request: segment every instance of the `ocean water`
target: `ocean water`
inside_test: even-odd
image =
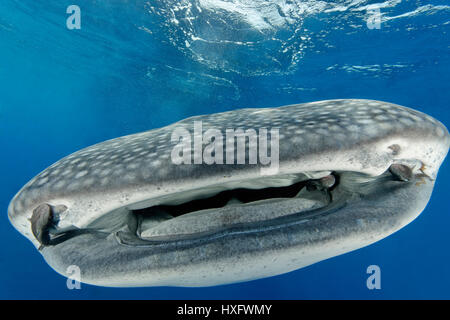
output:
[[[205,288],[104,288],[82,284],[81,290],[67,290],[66,280],[51,269],[31,243],[16,231],[8,221],[7,208],[9,201],[24,184],[39,172],[66,155],[89,145],[108,139],[163,126],[189,116],[230,110],[245,107],[273,107],[288,104],[338,98],[362,98],[388,101],[420,110],[450,126],[450,7],[447,0],[421,1],[388,0],[383,2],[358,0],[332,1],[264,0],[110,0],[89,1],[85,0],[1,0],[0,5],[0,208],[3,212],[0,225],[0,298],[5,299],[357,299],[450,299],[450,250],[449,159],[442,165],[431,200],[422,214],[409,225],[391,236],[370,246],[287,274],[249,282]],[[381,290],[369,290],[366,285],[368,266],[376,264],[381,268]],[[68,29],[68,5],[78,5],[81,16],[81,29]]]

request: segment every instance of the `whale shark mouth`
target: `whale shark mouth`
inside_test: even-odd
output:
[[[227,187],[221,186],[188,191],[167,196],[156,205],[146,206],[147,201],[107,213],[103,217],[81,230],[60,231],[56,228],[50,228],[48,245],[56,245],[72,237],[89,232],[113,233],[119,244],[127,246],[148,246],[171,242],[186,242],[231,234],[235,232],[254,232],[277,227],[291,223],[302,223],[322,215],[338,212],[349,200],[361,199],[370,195],[371,191],[379,188],[381,184],[394,181],[407,182],[411,180],[413,174],[410,168],[404,165],[393,164],[386,172],[378,176],[371,176],[356,172],[314,172],[256,178],[250,181],[240,181]]]
[[[211,194],[211,191],[206,189],[196,190],[194,198],[188,198],[184,195],[175,195],[170,204],[163,204],[130,211],[127,230],[116,233],[119,242],[126,245],[132,245],[145,244],[145,242],[162,242],[197,239],[213,235],[234,228],[256,227],[265,224],[274,223],[281,218],[296,214],[304,214],[329,206],[332,200],[331,190],[336,186],[336,175],[330,174],[318,179],[302,180],[303,175],[285,176],[276,178],[277,183],[288,184],[283,186],[269,186],[275,182],[273,178],[269,180],[261,179],[251,182],[256,188],[232,188]]]

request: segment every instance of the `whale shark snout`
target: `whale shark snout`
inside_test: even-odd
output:
[[[439,168],[447,154],[450,143],[450,136],[445,126],[433,118],[415,110],[380,101],[347,99],[322,101],[267,109],[244,109],[189,118],[166,127],[102,142],[65,157],[39,174],[23,187],[10,203],[8,213],[11,223],[38,248],[49,265],[64,276],[69,266],[76,265],[81,269],[81,281],[101,286],[206,286],[250,280],[285,273],[368,245],[386,237],[414,220],[424,209],[430,198]],[[266,172],[267,163],[251,162],[252,140],[248,135],[239,149],[239,138],[227,144],[228,138],[221,142],[216,138],[231,129],[240,129],[244,132],[257,132],[261,129],[276,128],[270,135],[278,144],[269,144],[271,158],[278,160],[276,171]],[[210,138],[200,144],[202,155],[214,149],[215,162],[195,162],[195,131],[191,138],[173,141],[174,131],[191,133],[199,121],[203,125],[200,134]],[[229,155],[231,146],[244,152],[243,162],[236,162],[217,161],[219,152]],[[194,161],[181,163],[173,160],[174,148],[181,145]],[[193,146],[193,157],[184,148]],[[215,138],[211,139],[208,133],[215,132]]]

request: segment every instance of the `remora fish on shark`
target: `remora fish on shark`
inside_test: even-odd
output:
[[[69,266],[76,265],[81,269],[81,282],[104,286],[207,286],[244,281],[285,273],[371,244],[395,232],[413,220],[422,212],[430,198],[438,170],[448,151],[450,139],[447,129],[438,121],[418,111],[385,102],[349,99],[314,102],[269,109],[246,109],[193,117],[162,128],[105,141],[67,156],[39,174],[22,188],[10,203],[8,213],[11,223],[38,248],[49,265],[64,276]],[[214,128],[224,132],[226,128],[279,128],[279,169],[274,175],[261,175],[261,164],[174,164],[170,158],[174,145],[170,137],[176,128],[191,129],[194,121],[202,121],[203,129]]]

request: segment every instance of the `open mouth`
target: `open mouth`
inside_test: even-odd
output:
[[[120,244],[135,246],[177,241],[196,240],[210,237],[219,236],[223,233],[259,231],[289,223],[301,223],[321,215],[330,213],[342,206],[350,199],[361,197],[363,189],[368,189],[386,180],[407,181],[412,177],[411,169],[402,165],[394,165],[381,176],[373,177],[354,172],[322,172],[284,176],[278,176],[267,179],[260,178],[249,184],[252,188],[246,187],[231,188],[218,192],[207,190],[198,190],[189,197],[181,194],[175,195],[170,199],[170,203],[146,207],[129,211],[127,225],[115,234]],[[315,177],[307,179],[308,175]]]
[[[394,164],[385,173],[374,177],[355,172],[334,172],[328,171],[266,177],[261,177],[251,181],[242,181],[229,186],[212,187],[170,195],[155,205],[137,204],[106,214],[99,220],[81,230],[60,231],[56,228],[49,228],[49,245],[55,245],[74,236],[88,232],[100,232],[113,233],[120,244],[130,246],[144,246],[172,242],[199,240],[234,232],[253,232],[275,227],[289,223],[301,223],[325,214],[330,214],[346,204],[350,199],[361,198],[370,193],[370,189],[386,181],[409,181],[412,177],[412,170],[404,165]]]
[[[183,202],[179,204],[169,205],[159,205],[131,211],[131,215],[134,222],[129,230],[132,234],[136,234],[139,239],[149,241],[166,241],[198,238],[217,233],[226,229],[238,227],[242,228],[251,225],[254,229],[256,225],[293,214],[304,213],[328,206],[332,200],[331,189],[337,185],[335,175],[328,175],[320,179],[312,179],[295,182],[287,186],[271,187],[264,187],[256,189],[238,188],[225,190],[210,196]],[[117,235],[123,244],[137,243],[130,240],[122,231]]]

